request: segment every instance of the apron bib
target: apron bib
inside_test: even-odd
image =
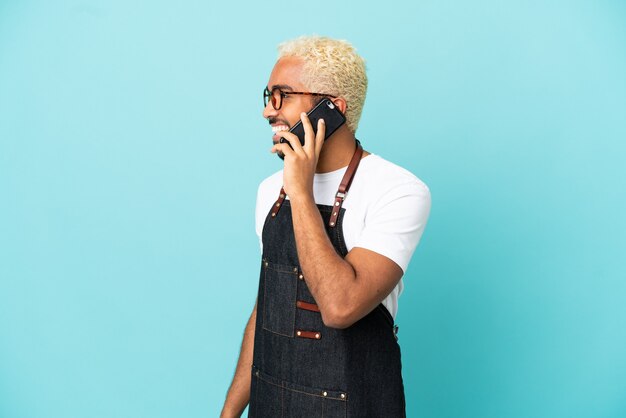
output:
[[[281,189],[280,197],[266,218],[262,234],[263,252],[259,284],[249,412],[249,417],[260,418],[294,417],[355,418],[405,417],[405,403],[401,369],[400,350],[395,336],[393,318],[382,304],[356,323],[345,329],[335,329],[324,326],[316,303],[308,288],[298,260],[290,204]],[[345,211],[341,206],[362,155],[362,147],[357,142],[357,149],[339,189],[333,206],[317,205],[334,248],[343,258],[348,253],[343,237],[342,224]]]

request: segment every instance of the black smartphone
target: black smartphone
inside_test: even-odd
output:
[[[331,100],[327,98],[325,98],[318,103],[314,108],[307,113],[307,115],[312,125],[314,133],[316,133],[318,121],[320,119],[324,119],[326,127],[324,140],[328,139],[335,131],[345,123],[345,117]],[[304,128],[301,121],[299,121],[288,131],[295,134],[299,139],[301,144],[304,145]],[[280,140],[281,143],[289,143],[283,137]]]

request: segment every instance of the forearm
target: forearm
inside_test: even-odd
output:
[[[240,417],[249,402],[250,398],[251,370],[253,355],[253,350],[257,307],[255,306],[246,326],[234,378],[228,391],[222,412],[220,418]]]
[[[351,264],[338,255],[326,233],[322,218],[312,196],[306,196],[291,201],[294,231],[299,261],[308,287],[316,301],[325,323],[339,327],[345,314],[355,302],[354,297],[358,297],[357,284],[357,275]]]

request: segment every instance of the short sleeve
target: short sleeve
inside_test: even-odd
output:
[[[431,204],[430,192],[426,185],[416,179],[412,181],[403,183],[387,191],[373,204],[366,214],[364,228],[354,246],[361,247],[378,253],[394,261],[406,272],[411,257],[417,246],[424,231],[429,215]]]
[[[262,181],[258,187],[255,212],[255,230],[258,237],[261,249],[261,253],[263,248],[262,241],[262,234],[265,221],[267,216],[279,193],[282,183],[282,169]]]

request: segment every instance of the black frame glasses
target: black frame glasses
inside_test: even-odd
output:
[[[336,96],[328,94],[322,93],[303,92],[285,91],[281,90],[279,87],[275,87],[270,91],[266,86],[263,92],[264,104],[265,108],[270,101],[272,106],[275,110],[279,110],[282,106],[283,99],[289,95],[301,95],[320,96],[325,97],[336,98]]]

